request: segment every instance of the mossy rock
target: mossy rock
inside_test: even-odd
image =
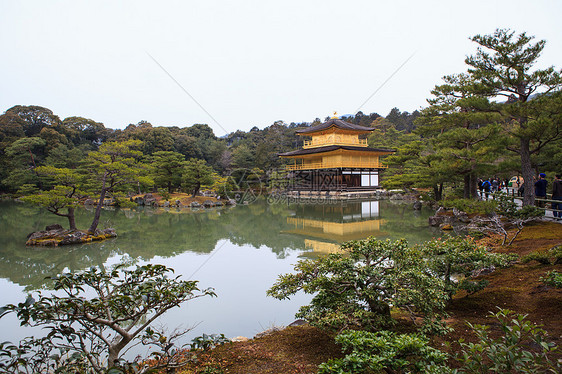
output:
[[[31,246],[58,246],[65,245],[86,243],[94,241],[99,241],[107,239],[107,238],[116,237],[116,233],[114,229],[106,229],[101,231],[97,231],[93,234],[88,234],[87,232],[78,230],[52,230],[35,232],[29,235],[26,245]]]

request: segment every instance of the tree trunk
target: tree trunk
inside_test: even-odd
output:
[[[472,198],[471,197],[471,188],[470,184],[471,180],[471,174],[465,174],[464,177],[463,194],[463,198],[468,199]]]
[[[434,185],[433,188],[436,202],[442,200],[443,182],[438,185]]]
[[[196,197],[196,196],[200,189],[200,183],[197,183],[193,190],[192,195],[193,198]]]
[[[476,199],[478,196],[478,180],[477,175],[476,175],[473,170],[470,175],[470,197],[474,199]]]
[[[77,230],[75,220],[75,211],[74,207],[68,207],[68,212],[67,216],[69,223],[70,230]]]
[[[387,318],[391,318],[390,307],[387,303],[382,302],[374,300],[369,300],[368,303],[370,311],[377,314]]]
[[[105,198],[106,192],[106,181],[107,175],[104,175],[102,183],[102,186],[99,199],[97,204],[95,213],[94,218],[90,227],[88,230],[88,233],[92,234],[97,230],[97,226],[98,226],[101,213],[101,209]]]
[[[520,138],[520,148],[521,164],[522,174],[524,181],[524,185],[523,206],[534,205],[535,200],[534,191],[534,182],[533,184],[534,173],[531,162],[530,145],[530,140],[527,138]]]
[[[36,168],[36,164],[34,159],[33,154],[30,148],[28,148],[28,150],[30,154],[31,159],[33,166],[34,170]]]
[[[173,190],[171,181],[168,181],[168,193],[171,194],[172,194]]]

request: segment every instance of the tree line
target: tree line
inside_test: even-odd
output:
[[[295,134],[295,130],[323,122],[320,118],[307,122],[287,124],[280,120],[263,129],[253,128],[247,132],[239,130],[218,138],[208,124],[196,124],[184,128],[177,127],[155,126],[145,121],[129,125],[123,130],[106,128],[103,123],[81,117],[69,117],[62,120],[48,108],[37,106],[17,106],[7,109],[0,117],[0,193],[16,193],[25,185],[34,185],[40,188],[45,187],[36,168],[43,166],[76,170],[82,166],[89,153],[98,151],[102,144],[123,142],[132,140],[141,142],[135,147],[139,159],[145,164],[156,166],[151,173],[155,186],[172,190],[182,188],[182,175],[173,172],[186,160],[198,160],[219,176],[230,175],[235,169],[255,169],[262,175],[274,168],[282,167],[286,161],[278,157],[278,154],[302,147],[303,139]],[[409,114],[394,108],[387,117],[393,120],[388,120],[375,113],[368,115],[359,112],[353,116],[344,117],[347,121],[367,126],[374,126],[382,122],[382,127],[402,128],[409,132],[418,113]]]

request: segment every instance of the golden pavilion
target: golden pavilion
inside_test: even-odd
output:
[[[367,191],[376,189],[379,184],[379,172],[386,167],[380,161],[381,156],[392,154],[395,150],[383,148],[372,148],[368,147],[366,136],[375,129],[349,123],[337,118],[332,118],[323,123],[303,129],[297,130],[297,135],[311,137],[303,142],[305,143],[302,149],[279,154],[280,157],[293,159],[294,163],[287,166],[290,183],[289,189],[299,191]]]

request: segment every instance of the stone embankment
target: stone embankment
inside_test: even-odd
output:
[[[86,243],[94,241],[98,241],[117,236],[115,230],[110,228],[109,229],[99,230],[92,234],[79,230],[66,230],[60,224],[48,225],[45,230],[31,233],[27,238],[26,245],[31,246],[56,246]]]

